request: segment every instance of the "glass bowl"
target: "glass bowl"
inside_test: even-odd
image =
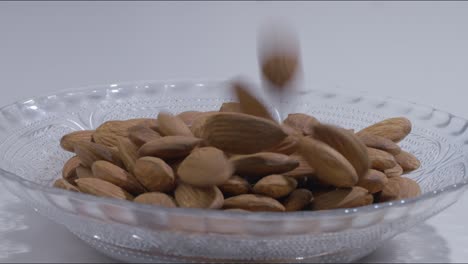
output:
[[[65,226],[74,234],[98,250],[116,259],[129,262],[190,262],[195,261],[256,262],[350,262],[369,254],[387,240],[436,214],[456,202],[466,189],[468,179],[466,174],[468,137],[466,120],[436,109],[387,97],[378,97],[346,91],[295,91],[270,110],[283,118],[287,113],[299,112],[311,114],[323,121],[358,130],[372,123],[388,117],[406,116],[414,123],[413,131],[400,145],[414,154],[423,162],[421,168],[408,175],[421,185],[424,194],[417,198],[372,205],[358,208],[314,212],[310,211],[287,213],[245,213],[198,209],[164,208],[64,191],[50,187],[54,179],[60,177],[63,163],[73,155],[59,148],[59,140],[64,134],[81,129],[93,129],[104,121],[142,117],[154,117],[162,110],[176,113],[189,110],[217,110],[223,102],[235,100],[224,82],[154,82],[150,81],[92,87],[61,92],[53,95],[34,98],[9,105],[0,109],[0,179],[7,188],[42,214]]]

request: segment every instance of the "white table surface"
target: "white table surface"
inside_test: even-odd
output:
[[[307,87],[323,89],[338,87],[359,91],[366,90],[378,95],[390,95],[434,106],[468,118],[466,103],[468,86],[468,2],[260,2],[246,2],[50,2],[0,2],[0,104],[5,104],[36,95],[53,93],[59,89],[145,79],[223,79],[242,74],[256,79],[258,75],[256,60],[256,30],[269,18],[282,17],[297,29],[301,39]],[[111,260],[93,250],[62,227],[55,224],[32,210],[0,187],[0,262],[110,262]],[[395,238],[364,260],[368,262],[468,262],[468,230],[466,224],[468,200],[466,195],[460,202],[430,220]]]

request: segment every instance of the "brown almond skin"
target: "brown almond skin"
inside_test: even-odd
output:
[[[226,182],[232,175],[234,170],[232,165],[222,151],[216,148],[210,147],[201,147],[193,150],[182,162],[179,166],[177,172],[180,180],[188,184],[198,187],[207,187],[215,185],[220,185]]]
[[[334,191],[323,194],[314,198],[314,210],[326,210],[344,208],[351,208],[363,206],[367,205],[372,204],[373,200],[373,196],[365,189],[361,187],[354,187],[352,188],[338,189]]]
[[[73,156],[75,157],[70,158],[64,165],[62,172],[62,178],[64,179],[73,185],[78,177],[76,173],[76,168],[80,166],[81,165],[81,161],[78,156]]]
[[[282,172],[283,175],[297,179],[300,179],[306,177],[315,175],[315,171],[301,155],[297,153],[295,153],[290,157],[299,161],[299,166],[297,167],[293,170],[283,173]]]
[[[85,178],[94,178],[94,176],[91,169],[87,167],[82,166],[78,166],[76,169],[76,174],[78,179]]]
[[[267,196],[251,194],[244,194],[225,199],[223,207],[225,209],[240,209],[257,212],[263,211],[278,212],[284,212],[285,210],[284,206],[276,200]]]
[[[263,176],[273,174],[281,174],[293,170],[299,166],[299,161],[289,156],[283,154],[268,152],[260,152],[255,154],[243,155],[236,155],[230,158],[230,161],[234,164],[235,172],[240,175],[253,176]]]
[[[134,169],[135,163],[138,158],[138,147],[134,144],[127,138],[119,138],[118,141],[118,149],[120,156],[121,159],[127,170],[132,173]]]
[[[108,121],[102,124],[98,127],[93,135],[94,142],[107,146],[112,147],[116,147],[118,143],[118,138],[125,137],[129,137],[129,128],[139,125],[148,127],[152,127],[157,126],[157,120],[148,118],[140,118],[136,119],[132,119],[121,121],[122,120]]]
[[[222,192],[224,195],[233,196],[244,194],[246,194],[250,192],[250,185],[247,180],[243,178],[236,175],[231,176],[226,182],[219,186],[219,188]]]
[[[91,142],[81,142],[75,145],[75,152],[80,159],[83,166],[90,168],[95,161],[100,160],[105,160],[115,164],[120,167],[124,167],[122,162],[119,157],[115,156],[114,152],[112,150],[105,146]]]
[[[101,197],[113,198],[125,200],[133,200],[133,196],[121,188],[113,184],[97,178],[84,178],[80,179],[77,179],[76,182],[81,192]]]
[[[203,112],[197,111],[186,111],[178,114],[177,117],[181,119],[187,126],[191,126],[195,119],[197,119],[201,114],[202,116]]]
[[[310,190],[304,189],[296,189],[291,193],[283,203],[284,207],[285,207],[285,211],[289,212],[294,211],[299,211],[303,209],[308,205],[309,205],[313,197],[312,193]]]
[[[54,182],[53,187],[60,188],[66,190],[75,192],[79,192],[78,188],[70,183],[66,180],[62,178],[63,179],[58,179]]]
[[[395,158],[397,162],[402,168],[405,173],[408,172],[418,169],[420,166],[421,165],[419,160],[412,154],[408,152],[404,151],[401,151],[397,156],[396,154]]]
[[[299,152],[305,159],[311,167],[315,169],[315,174],[318,180],[326,184],[332,185],[336,187],[351,187],[358,183],[358,176],[354,168],[344,156],[323,142],[310,138],[302,138],[299,145]]]
[[[201,134],[208,145],[213,146],[230,153],[239,154],[252,154],[275,146],[281,142],[287,135],[278,124],[270,120],[240,113],[219,113],[208,116],[204,123]]]
[[[154,157],[142,157],[137,160],[135,164],[134,173],[137,180],[148,190],[152,192],[169,192],[173,190],[175,186],[175,179],[174,174],[171,167],[161,159]]]
[[[180,136],[193,137],[193,133],[190,130],[188,126],[184,123],[182,119],[169,113],[166,113],[162,112],[158,114],[158,126],[159,130],[163,135],[168,136]]]
[[[161,136],[159,133],[150,128],[146,126],[141,125],[137,125],[137,126],[130,127],[128,130],[128,137],[135,145],[139,147],[150,141],[160,138]]]
[[[193,121],[191,126],[190,127],[191,132],[192,132],[195,137],[200,138],[202,137],[203,128],[208,117],[211,115],[219,113],[218,111],[210,111],[208,112],[204,112]]]
[[[281,175],[269,175],[259,180],[253,187],[253,192],[257,194],[263,195],[277,199],[286,196],[292,192],[297,186],[297,182],[295,179]]]
[[[192,186],[187,184],[181,183],[177,187],[174,193],[175,194],[175,198],[179,207],[190,208],[199,208],[216,209],[220,209],[223,205],[224,197],[220,190],[215,186],[201,188]]]
[[[148,192],[150,193],[145,193],[140,195],[136,197],[133,201],[138,203],[154,205],[171,208],[173,208],[178,207],[173,199],[173,198],[168,195],[164,193],[156,192]]]
[[[354,167],[359,178],[362,178],[367,172],[369,170],[370,164],[366,146],[360,141],[358,137],[346,130],[342,128],[333,125],[317,124],[314,129],[314,138],[319,140],[327,144],[336,150],[346,158]]]
[[[396,200],[407,199],[416,197],[421,195],[421,190],[419,185],[414,180],[404,177],[393,177],[388,180],[388,182],[382,192],[380,198],[380,202],[386,202]]]
[[[369,147],[382,150],[394,155],[396,155],[400,153],[401,149],[396,143],[391,140],[387,138],[375,135],[368,133],[362,132],[356,135],[367,147]]]
[[[240,110],[242,113],[259,117],[271,120],[274,120],[264,104],[257,99],[249,90],[249,85],[246,83],[239,80],[235,80],[232,85],[235,92],[239,101]]]
[[[82,131],[78,131],[72,132],[63,136],[60,141],[60,146],[65,150],[70,152],[74,152],[74,147],[77,142],[85,141],[86,142],[91,142],[92,140],[92,136],[94,132],[94,130],[80,130]]]
[[[367,148],[368,152],[369,159],[371,163],[371,168],[381,171],[395,167],[397,164],[396,160],[395,160],[394,156],[387,152],[380,150],[372,148]]]
[[[272,148],[265,150],[268,152],[280,153],[281,154],[290,155],[294,153],[298,150],[298,145],[300,138],[296,136],[289,135],[282,141],[279,144]]]
[[[202,140],[198,138],[193,137],[177,136],[167,136],[149,142],[145,144],[139,149],[138,153],[140,157],[151,156],[158,157],[162,159],[172,159],[183,158],[190,154],[190,153],[196,146],[202,142]]]
[[[240,103],[238,102],[227,102],[223,103],[219,110],[219,112],[231,112],[242,113]]]
[[[360,178],[359,183],[358,181],[357,186],[362,187],[366,189],[372,194],[382,191],[385,186],[388,182],[387,176],[383,173],[379,171],[371,169],[366,173],[365,177]]]
[[[280,53],[278,52],[265,57],[261,64],[261,70],[264,78],[277,87],[284,87],[295,78],[299,67],[299,58],[297,54],[293,52],[284,52]]]
[[[105,161],[96,161],[92,166],[92,172],[95,177],[106,181],[116,185],[120,187],[130,193],[136,195],[146,192],[145,188],[139,183],[135,177],[123,169],[109,162]]]
[[[384,172],[388,178],[397,177],[401,176],[403,173],[403,168],[398,164],[392,168],[389,169],[385,169]]]
[[[320,123],[315,117],[306,114],[300,113],[292,113],[294,114],[289,114],[285,120],[284,119],[283,124],[287,125],[300,131],[305,135],[313,135],[314,131],[314,127]]]
[[[381,121],[363,129],[363,130],[359,131],[358,134],[367,133],[374,135],[383,137],[391,140],[395,142],[398,142],[402,140],[411,132],[412,126],[411,121],[404,117],[394,117],[396,118],[391,118]]]

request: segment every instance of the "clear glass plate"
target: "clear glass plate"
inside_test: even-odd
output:
[[[421,168],[407,176],[418,181],[424,193],[418,198],[379,204],[353,209],[312,212],[276,213],[243,213],[196,209],[164,208],[68,192],[50,187],[54,179],[60,177],[63,163],[73,155],[59,148],[59,140],[64,134],[81,129],[92,129],[107,120],[147,117],[155,117],[160,110],[176,113],[188,110],[217,110],[223,102],[235,100],[224,82],[154,82],[150,81],[92,87],[61,92],[53,95],[34,98],[0,108],[0,179],[7,188],[45,216],[62,225],[95,248],[116,259],[134,262],[166,262],[216,261],[231,262],[349,262],[367,255],[387,240],[436,214],[457,201],[468,185],[466,175],[468,136],[466,120],[433,108],[386,97],[377,97],[345,91],[297,91],[282,100],[280,105],[271,106],[272,111],[283,117],[288,113],[299,112],[314,115],[322,121],[358,130],[385,117],[406,116],[414,123],[413,132],[400,144],[423,161]]]

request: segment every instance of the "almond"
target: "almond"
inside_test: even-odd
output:
[[[326,210],[344,208],[351,208],[363,206],[367,205],[372,204],[373,200],[373,196],[365,189],[360,187],[351,187],[353,188],[338,189],[334,191],[324,194],[314,198],[314,209],[319,210]]]
[[[244,194],[236,196],[224,200],[223,209],[241,209],[249,211],[263,211],[280,212],[284,212],[285,210],[284,206],[276,200],[272,198],[260,195],[248,194]]]
[[[177,136],[167,136],[149,142],[145,144],[139,149],[138,153],[140,157],[149,156],[153,156],[158,157],[164,159],[174,159],[186,157],[202,140],[198,138],[193,137]]]
[[[336,150],[346,158],[354,167],[359,178],[363,177],[369,169],[370,164],[368,156],[366,147],[354,134],[349,132],[342,128],[335,126],[329,125],[319,124],[315,126],[314,133],[314,137],[319,140],[327,144]]]
[[[135,177],[127,172],[121,168],[109,162],[105,161],[96,161],[92,166],[92,172],[95,177],[111,183],[127,191],[132,194],[140,194],[146,192],[143,186],[137,181]]]
[[[60,188],[66,190],[75,192],[79,192],[79,191],[76,186],[72,185],[71,183],[66,180],[62,178],[60,179],[58,179],[54,182],[53,187]]]
[[[158,124],[159,130],[163,135],[168,136],[184,136],[189,137],[193,136],[193,135],[188,126],[184,123],[182,119],[169,113],[166,113],[162,112],[158,114]]]
[[[354,168],[344,156],[334,149],[323,142],[310,138],[302,138],[299,144],[299,152],[305,159],[311,167],[315,169],[315,173],[317,177],[321,182],[332,185],[336,187],[353,187],[358,181],[358,177]]]
[[[367,148],[368,152],[369,159],[371,163],[371,168],[382,171],[395,167],[397,164],[393,155],[392,155],[387,152],[380,150],[372,148]]]
[[[298,55],[294,52],[277,52],[265,57],[261,62],[261,70],[264,77],[267,80],[272,84],[278,87],[283,87],[293,80],[297,73],[299,66],[299,59]]]
[[[421,165],[419,160],[412,154],[408,152],[404,151],[401,151],[397,156],[396,154],[395,158],[397,162],[402,168],[405,173],[408,172],[418,169],[420,166]]]
[[[191,131],[195,137],[200,138],[202,135],[204,125],[208,117],[211,115],[219,113],[218,111],[210,111],[208,112],[204,112],[194,120],[190,128]]]
[[[131,127],[128,130],[128,137],[135,145],[139,147],[150,141],[160,138],[161,136],[159,133],[148,127],[142,125],[139,125]]]
[[[283,154],[268,152],[259,152],[259,153],[244,155],[237,155],[233,156],[230,160],[233,164],[236,172],[240,175],[253,176],[263,176],[273,174],[279,174],[290,171],[294,169],[299,166],[299,161],[289,156]]]
[[[397,177],[401,176],[403,173],[403,168],[398,164],[392,168],[389,169],[385,169],[384,172],[388,178]]]
[[[113,163],[119,166],[119,167],[123,167],[122,161],[116,155],[112,150],[105,146],[91,142],[80,142],[74,146],[75,152],[80,159],[83,166],[90,168],[95,161],[100,160],[105,160]]]
[[[239,101],[240,109],[242,113],[259,117],[271,120],[273,119],[270,113],[267,109],[266,106],[250,93],[248,85],[244,82],[238,80],[233,83],[233,87]]]
[[[85,178],[94,178],[94,176],[91,169],[86,167],[80,166],[79,165],[76,169],[76,174],[78,179]]]
[[[184,111],[186,112],[179,113],[177,116],[178,118],[184,122],[187,126],[191,126],[195,119],[199,117],[199,116],[203,114],[203,112],[197,111]]]
[[[168,195],[164,193],[156,192],[148,192],[150,193],[145,193],[140,195],[136,197],[133,201],[138,203],[154,205],[165,207],[173,208],[177,207],[173,198]]]
[[[120,157],[127,170],[132,173],[134,169],[135,163],[138,158],[138,147],[129,140],[130,139],[124,138],[119,138],[118,141],[118,150],[120,154]]]
[[[320,123],[317,119],[309,115],[301,113],[292,113],[294,114],[289,114],[285,120],[284,119],[283,124],[287,125],[302,132],[305,135],[313,135],[314,131],[314,127]]]
[[[280,175],[270,175],[261,179],[254,185],[253,190],[254,193],[263,195],[274,198],[280,198],[286,196],[292,192],[297,186],[297,181],[294,179],[286,176]]]
[[[276,146],[287,136],[278,124],[270,120],[239,113],[218,113],[209,116],[206,120],[203,127],[202,136],[205,140],[207,144],[218,148],[227,152],[239,154],[249,154],[257,152]]]
[[[357,185],[366,189],[372,194],[382,191],[384,187],[387,183],[388,181],[387,176],[383,173],[379,171],[371,169],[365,174],[365,176],[359,179],[359,181]]]
[[[224,102],[220,108],[219,112],[231,112],[242,113],[240,103],[238,102]]]
[[[295,153],[290,157],[292,158],[298,161],[299,161],[299,166],[295,168],[295,169],[288,172],[283,173],[283,175],[297,179],[303,178],[309,176],[313,176],[315,173],[315,169],[312,168],[304,158],[303,156],[297,153]]]
[[[92,136],[94,132],[94,130],[80,130],[82,131],[77,131],[67,134],[62,137],[60,141],[60,145],[63,149],[68,151],[70,152],[74,152],[74,147],[77,142],[85,141],[86,142],[91,142],[92,140]]]
[[[287,212],[294,211],[298,211],[303,209],[308,205],[309,205],[313,197],[312,192],[306,189],[296,189],[291,193],[283,203],[284,207]]]
[[[137,160],[135,164],[134,172],[135,176],[140,183],[148,190],[154,192],[168,192],[173,190],[175,186],[175,179],[174,174],[171,167],[162,160],[158,158],[154,157],[144,157]]]
[[[365,128],[358,132],[358,134],[368,133],[374,135],[383,137],[391,140],[395,142],[398,142],[405,138],[411,131],[412,127],[410,120],[404,117],[398,117],[394,118],[389,118]]]
[[[218,209],[222,207],[224,199],[223,195],[219,189],[215,186],[201,188],[181,183],[177,187],[175,191],[175,198],[177,202],[180,207],[191,208],[201,208]]]
[[[129,128],[135,126],[140,125],[148,127],[157,126],[157,119],[142,118],[138,119],[131,119],[123,121],[117,121],[119,120],[112,121],[108,121],[104,123],[98,127],[93,135],[93,138],[95,142],[103,145],[112,147],[116,147],[118,143],[117,139],[121,137],[129,137]]]
[[[356,135],[367,147],[369,147],[382,150],[394,155],[400,153],[401,149],[396,143],[389,139],[381,136],[374,135],[369,133],[362,132]]]
[[[296,136],[289,135],[282,141],[277,145],[271,148],[266,150],[266,151],[270,152],[279,153],[287,155],[290,155],[296,152],[298,148],[299,138]]]
[[[230,177],[226,182],[219,186],[219,188],[225,195],[229,195],[233,196],[237,195],[246,194],[250,192],[250,184],[243,178],[236,175]]]
[[[380,198],[380,202],[386,202],[390,201],[397,200],[412,198],[419,196],[421,192],[420,186],[414,180],[404,177],[393,177],[388,180],[388,182],[382,192]]]
[[[113,198],[125,200],[133,200],[133,196],[131,195],[121,188],[113,184],[97,178],[83,178],[75,180],[81,192],[101,197]]]
[[[74,184],[74,181],[77,179],[76,168],[80,166],[81,164],[81,160],[76,156],[74,156],[66,162],[63,168],[62,173],[62,177],[67,181],[72,184]]]
[[[221,150],[211,147],[201,147],[203,148],[198,148],[192,151],[192,153],[185,158],[180,165],[177,172],[181,181],[197,187],[207,187],[215,185],[220,185],[227,181],[233,175],[233,167]]]

